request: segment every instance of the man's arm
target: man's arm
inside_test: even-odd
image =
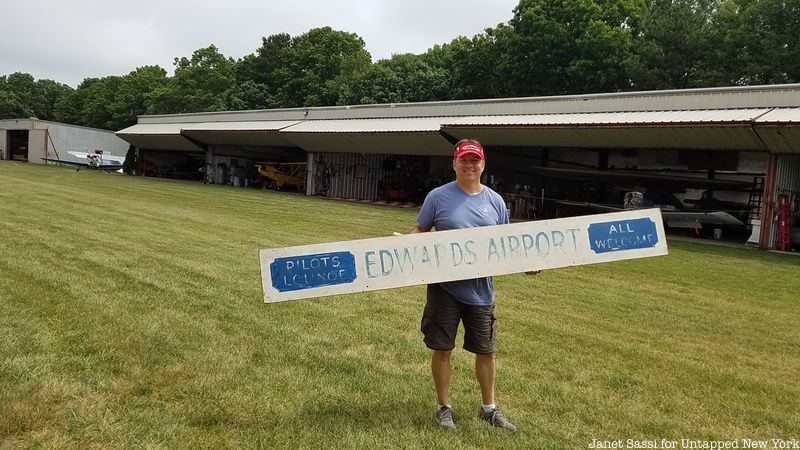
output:
[[[426,228],[418,224],[416,224],[409,233],[410,234],[425,232],[429,232],[430,230],[430,228]]]

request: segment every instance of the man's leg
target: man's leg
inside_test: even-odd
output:
[[[451,378],[451,355],[452,351],[446,351],[434,350],[432,356],[431,365],[432,373],[436,391],[438,404],[441,405],[449,405],[449,386]]]
[[[490,405],[495,404],[495,356],[493,352],[489,354],[475,354],[475,370],[476,376],[480,385],[482,401],[484,405]]]

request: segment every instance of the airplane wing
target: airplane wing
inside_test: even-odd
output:
[[[683,189],[687,188],[731,190],[750,190],[753,183],[734,180],[698,178],[683,175],[671,174],[661,174],[635,170],[613,169],[586,169],[560,168],[532,166],[529,171],[539,175],[552,178],[568,180],[588,181],[625,184],[637,184],[668,189]]]
[[[114,171],[122,169],[122,163],[115,161],[110,161],[99,164],[91,164],[87,161],[88,162],[80,162],[69,160],[55,158],[43,157],[42,160],[47,161],[64,164],[79,166],[78,170],[83,167],[87,167],[96,168],[101,170]]]
[[[705,212],[679,211],[662,211],[662,217],[669,227],[682,228],[694,228],[698,223],[702,224],[722,226],[745,226],[742,221],[728,213],[723,211]]]
[[[67,151],[67,153],[76,157],[80,159],[88,160],[90,156],[95,157],[99,157],[106,163],[111,163],[115,162],[121,165],[124,163],[125,157],[108,154],[100,154],[83,152],[73,151]]]
[[[724,211],[684,211],[666,210],[662,208],[661,213],[663,219],[669,227],[678,228],[694,228],[699,224],[734,227],[740,226],[744,226],[743,222],[734,216]],[[623,208],[614,206],[588,202],[578,202],[561,200],[556,203],[567,206],[591,208],[590,209],[597,211],[606,212],[623,211]]]
[[[580,207],[584,207],[589,208],[593,210],[605,212],[612,212],[623,211],[623,208],[611,205],[607,205],[598,203],[586,202],[580,202],[563,200],[559,200],[555,203],[566,206]]]

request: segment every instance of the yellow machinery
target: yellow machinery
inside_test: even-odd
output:
[[[265,179],[265,185],[279,190],[284,189],[287,185],[299,191],[303,191],[305,184],[306,166],[306,162],[295,162],[291,163],[279,162],[260,162],[255,164],[258,171]]]

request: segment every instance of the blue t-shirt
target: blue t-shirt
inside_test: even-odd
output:
[[[417,218],[417,223],[422,227],[441,231],[455,229],[504,224],[509,223],[508,210],[501,196],[486,186],[477,194],[467,194],[458,187],[457,183],[453,181],[431,191],[425,199]],[[480,278],[440,283],[440,286],[461,302],[473,305],[492,305],[494,298],[494,291],[491,277]]]

